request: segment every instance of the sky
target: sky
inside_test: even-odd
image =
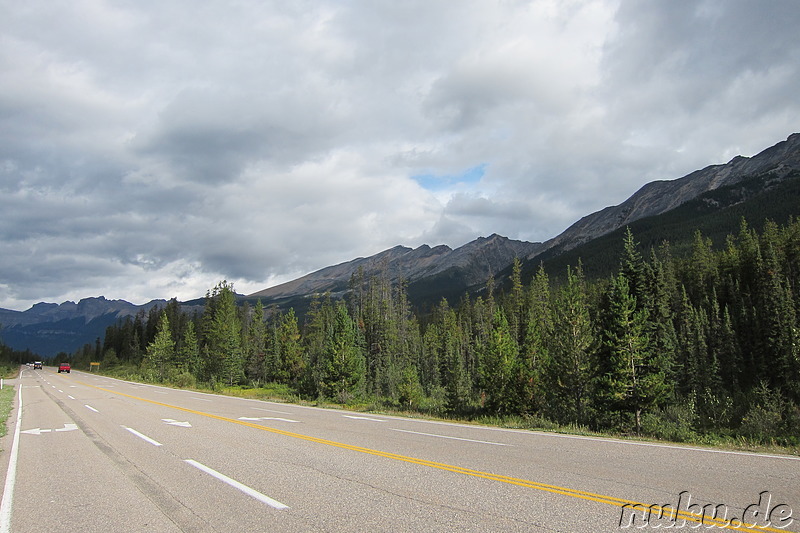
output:
[[[0,277],[0,308],[23,310],[40,301],[58,303],[102,295],[139,304],[158,298],[198,299],[224,279],[245,295],[324,268],[396,246],[448,245],[454,248],[491,233],[533,242],[550,240],[584,215],[622,202],[648,181],[675,178],[740,155],[751,156],[800,130],[800,3],[794,0],[401,0],[208,0],[0,0]]]

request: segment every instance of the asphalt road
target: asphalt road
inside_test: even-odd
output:
[[[53,368],[35,370],[26,367],[18,380],[22,404],[21,418],[12,411],[0,465],[6,479],[0,518],[0,531],[134,532],[138,531],[301,532],[327,531],[598,532],[641,528],[708,529],[729,525],[741,531],[800,531],[800,458],[739,453],[443,423],[224,397],[126,382],[86,373],[57,374]]]

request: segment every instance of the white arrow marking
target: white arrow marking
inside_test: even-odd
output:
[[[281,421],[291,423],[299,423],[299,421],[284,418],[270,417],[261,417],[257,418],[245,417],[239,417],[239,420],[252,421],[273,420],[277,421]]]
[[[367,417],[360,416],[344,415],[343,414],[344,417],[352,419],[361,420],[371,421],[380,422],[384,422],[385,420],[376,419]]]
[[[162,419],[162,421],[170,425],[178,426],[183,427],[192,427],[190,423],[188,421],[184,422],[177,421],[172,419]]]
[[[76,424],[65,424],[64,428],[54,429],[44,429],[36,428],[28,430],[21,431],[21,433],[39,435],[43,433],[58,432],[63,432],[68,431],[77,430],[78,428]]]

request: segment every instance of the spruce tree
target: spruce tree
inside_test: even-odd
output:
[[[647,334],[648,324],[648,313],[646,308],[637,309],[636,297],[630,292],[627,278],[621,271],[612,281],[609,291],[606,325],[602,335],[603,343],[608,349],[609,359],[606,372],[599,380],[598,393],[607,408],[616,408],[618,411],[632,415],[636,433],[641,434],[641,421],[643,412],[648,411],[664,400],[668,389],[664,370],[661,366],[661,360],[653,355]]]
[[[282,370],[281,374],[285,376],[289,384],[295,387],[299,384],[305,372],[306,362],[301,343],[301,337],[294,309],[290,308],[289,311],[281,316],[278,333],[280,348],[280,362]]]
[[[515,402],[514,374],[518,364],[518,345],[502,310],[496,309],[494,315],[492,329],[487,342],[484,344],[480,360],[482,390],[485,392],[485,406],[488,410],[498,414],[505,414],[510,413]]]
[[[324,396],[345,403],[359,396],[364,392],[365,372],[365,362],[356,325],[348,313],[345,304],[339,300],[335,305],[332,326],[327,335],[323,357],[324,374],[321,380],[321,391]]]
[[[588,421],[588,408],[591,397],[592,357],[595,340],[594,328],[589,311],[586,288],[582,270],[580,263],[574,271],[568,266],[566,284],[561,287],[556,296],[553,312],[553,331],[549,349],[551,356],[549,373],[552,397],[548,407],[558,422],[584,424]]]
[[[173,340],[168,317],[166,311],[162,311],[157,326],[154,340],[148,345],[145,356],[144,363],[145,368],[153,371],[156,379],[160,382],[164,380],[166,375],[166,370],[174,364],[175,344]]]

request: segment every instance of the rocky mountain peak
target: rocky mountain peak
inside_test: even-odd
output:
[[[674,180],[652,182],[645,185],[623,203],[616,206],[611,206],[582,218],[558,236],[544,243],[542,251],[558,246],[565,251],[615,230],[637,220],[669,211],[705,192],[721,187],[735,184],[750,176],[772,172],[782,176],[792,169],[800,169],[800,134],[796,133],[782,141],[752,157],[736,156],[726,164],[712,165]]]

